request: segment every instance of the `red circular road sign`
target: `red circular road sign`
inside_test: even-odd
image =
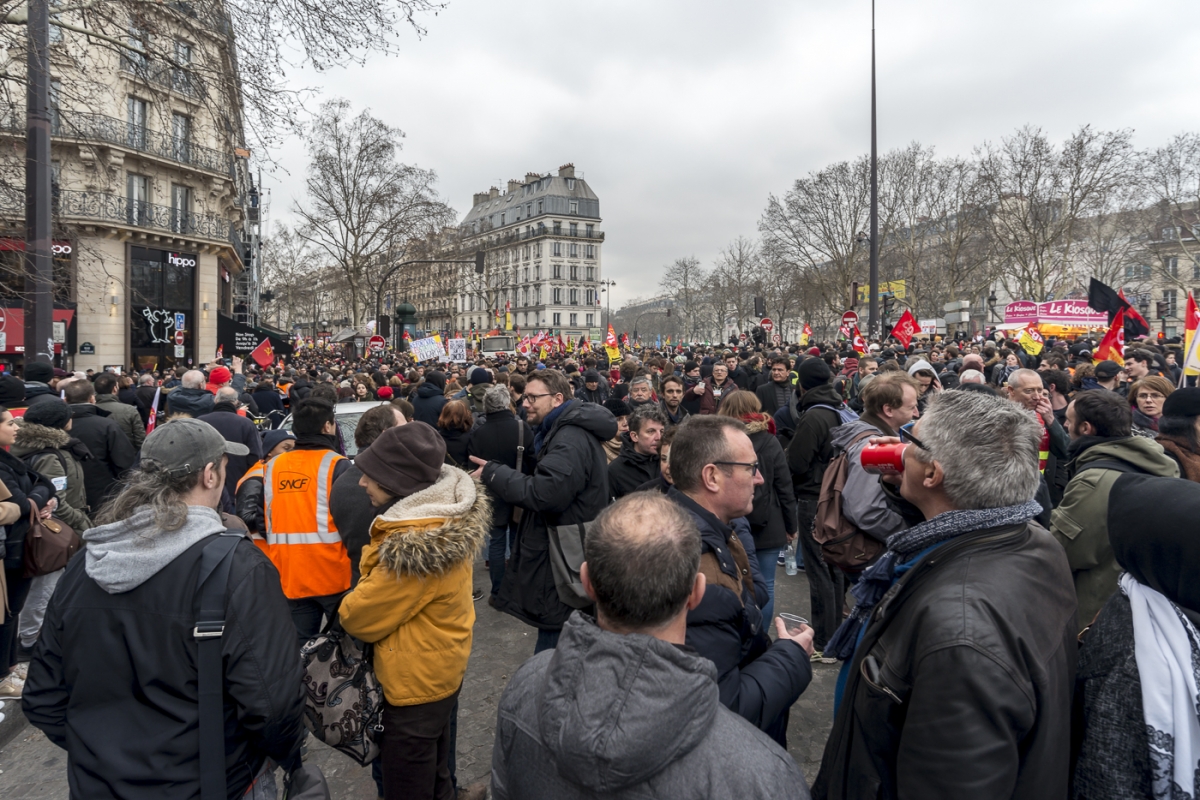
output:
[[[850,326],[857,325],[859,321],[858,315],[854,310],[844,312],[842,316],[842,326]]]
[[[772,340],[774,344],[782,344],[782,336],[777,333],[772,336]]]
[[[185,341],[185,332],[181,330],[176,330],[174,334],[174,343],[180,346],[184,345]]]
[[[386,342],[383,336],[375,335],[369,339],[368,348],[373,351],[383,351],[385,348]]]
[[[769,318],[763,318],[760,322],[760,326],[765,332],[770,333],[773,329],[773,321]]]

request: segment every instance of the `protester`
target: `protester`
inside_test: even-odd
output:
[[[589,402],[603,405],[608,398],[609,394],[607,386],[602,382],[598,371],[593,369],[585,371],[584,376],[584,386],[578,393],[578,398],[585,402]]]
[[[263,433],[262,438],[263,461],[265,462],[284,452],[289,452],[295,448],[296,438],[292,431],[274,430],[268,430]]]
[[[1060,505],[1052,511],[1050,530],[1065,549],[1073,575],[1078,605],[1076,628],[1080,630],[1088,625],[1117,588],[1119,570],[1109,539],[1107,521],[1112,488],[1121,474],[1132,472],[1175,478],[1179,477],[1179,467],[1152,439],[1132,435],[1129,405],[1122,397],[1112,392],[1082,392],[1067,408],[1068,431],[1072,440],[1070,448],[1072,478],[1067,487]]]
[[[859,798],[884,786],[892,797],[969,797],[1062,798],[1068,791],[1072,668],[1075,650],[1075,603],[1066,556],[1046,532],[1029,521],[1039,512],[1037,454],[1040,427],[1023,408],[1002,399],[973,392],[947,391],[935,397],[915,425],[901,456],[900,495],[923,514],[925,521],[889,538],[887,553],[868,569],[854,588],[856,607],[826,648],[846,660],[835,697],[836,717],[813,789],[815,798]]]
[[[774,423],[769,415],[762,413],[758,395],[740,390],[725,397],[718,414],[736,419],[743,423],[755,452],[758,469],[764,481],[754,488],[753,509],[747,516],[760,572],[765,582],[769,600],[762,608],[763,620],[772,620],[775,600],[775,578],[780,554],[796,537],[797,510],[791,476],[783,450],[775,435]]]
[[[611,463],[620,455],[624,442],[624,438],[629,429],[628,425],[629,407],[625,400],[611,396],[602,405],[615,417],[617,424],[617,434],[603,443],[604,452],[607,462]]]
[[[24,409],[43,402],[49,402],[59,399],[59,393],[55,387],[58,382],[52,365],[48,362],[36,361],[25,365],[23,373],[24,379]]]
[[[111,419],[116,422],[135,450],[139,450],[146,436],[144,423],[136,408],[121,402],[118,397],[119,379],[116,375],[106,372],[97,376],[93,384],[97,407],[107,411]]]
[[[785,356],[775,356],[771,358],[770,381],[759,385],[754,391],[760,402],[763,413],[773,417],[778,410],[787,406],[793,392],[790,376],[790,362]]]
[[[520,472],[532,476],[536,462],[534,451],[534,432],[526,421],[518,419],[512,411],[510,394],[505,386],[495,386],[484,397],[486,414],[484,424],[472,434],[467,454],[488,461],[494,461],[514,469],[518,468],[518,453],[520,448]],[[495,607],[505,571],[511,539],[516,534],[519,519],[515,507],[496,495],[492,493],[493,511],[487,557],[491,584],[488,604]]]
[[[697,387],[696,391],[700,397],[698,414],[703,415],[715,414],[724,396],[738,389],[737,384],[728,377],[728,368],[724,362],[713,363],[711,376],[703,380]]]
[[[567,621],[557,650],[532,657],[514,675],[500,700],[492,767],[492,795],[495,800],[592,798],[596,796],[681,798],[708,797],[807,798],[807,784],[796,762],[761,732],[755,730],[721,704],[715,665],[686,646],[687,616],[702,603],[707,591],[705,575],[699,571],[700,535],[689,516],[659,495],[638,493],[619,501],[600,514],[586,541],[582,579],[588,595],[596,601],[596,618],[577,613]]]
[[[446,443],[448,461],[459,467],[469,468],[468,449],[475,421],[470,408],[465,400],[451,400],[444,405],[438,419],[436,429]]]
[[[270,420],[272,428],[277,428],[286,416],[286,411],[278,389],[270,380],[259,381],[251,394],[258,408],[259,415],[265,416]]]
[[[646,375],[640,375],[633,378],[629,383],[629,395],[624,399],[631,412],[635,411],[641,406],[654,404],[653,389],[650,377]]]
[[[219,389],[216,394],[213,410],[207,414],[201,415],[198,419],[212,426],[228,441],[244,445],[248,451],[247,456],[233,456],[229,458],[226,467],[226,487],[231,509],[233,499],[236,495],[238,483],[252,466],[263,459],[262,440],[254,423],[245,417],[238,414],[238,392],[229,385]]]
[[[86,535],[87,553],[72,560],[58,585],[31,662],[23,700],[24,714],[66,753],[72,795],[91,798],[199,797],[201,774],[197,744],[200,708],[195,642],[196,594],[202,551],[226,527],[216,509],[223,491],[225,454],[246,455],[245,447],[225,441],[211,426],[185,418],[156,429],[144,442],[140,465]],[[223,689],[215,698],[223,704],[225,784],[229,797],[242,797],[253,783],[260,788],[253,798],[273,796],[275,763],[289,770],[299,766],[304,706],[300,685],[302,672],[277,571],[247,539],[237,543],[228,578],[222,643]]]
[[[1081,639],[1075,695],[1077,725],[1075,731],[1076,758],[1071,797],[1080,800],[1125,800],[1129,798],[1182,798],[1200,795],[1200,779],[1196,770],[1198,721],[1195,700],[1200,694],[1195,668],[1200,659],[1200,595],[1194,575],[1200,566],[1200,550],[1193,532],[1200,509],[1200,488],[1191,483],[1124,473],[1114,482],[1106,521],[1113,554],[1121,570],[1119,587]]]
[[[491,519],[490,501],[468,474],[445,463],[445,442],[430,426],[417,422],[385,429],[354,462],[362,473],[361,483],[378,514],[371,526],[371,541],[362,549],[362,579],[341,602],[338,617],[346,632],[375,646],[373,667],[385,694],[381,756],[384,797],[441,800],[455,795],[450,771],[451,721],[470,653],[475,615],[472,594],[472,562],[484,543]]]
[[[613,498],[617,499],[638,489],[640,485],[657,477],[659,473],[658,456],[658,444],[666,425],[666,417],[654,402],[647,402],[636,406],[628,418],[628,432],[620,435],[622,439],[622,449],[617,458],[609,462],[607,469],[609,487]]]
[[[323,619],[334,614],[352,579],[348,550],[328,509],[333,487],[351,463],[337,452],[337,429],[333,404],[322,398],[310,397],[293,405],[293,430],[297,438],[295,448],[249,470],[236,489],[236,514],[245,522],[256,545],[263,550],[279,572],[282,587],[292,613],[295,631],[301,645],[320,631]]]
[[[92,514],[97,513],[115,488],[118,481],[134,464],[137,454],[128,438],[117,423],[112,420],[108,411],[95,405],[95,397],[92,385],[85,380],[73,380],[65,383],[65,400],[71,407],[73,435],[86,446],[93,457],[83,462],[87,502]]]
[[[481,467],[471,474],[482,481],[492,495],[524,510],[496,603],[498,608],[539,629],[535,652],[553,648],[572,609],[559,599],[548,557],[549,526],[591,522],[608,503],[610,497],[603,443],[617,435],[617,421],[607,409],[571,398],[571,389],[566,377],[557,371],[541,370],[530,377],[524,397],[528,421],[535,431],[533,446],[538,464],[533,475],[520,474],[506,464],[473,456],[470,460]]]
[[[660,391],[661,397],[660,406],[666,418],[668,428],[676,426],[689,416],[688,411],[682,406],[685,394],[685,387],[683,379],[675,375],[669,375],[662,378],[660,382]]]
[[[770,622],[762,617],[750,557],[729,523],[752,512],[755,487],[764,480],[758,470],[755,451],[742,423],[724,416],[696,416],[681,425],[672,443],[670,465],[673,485],[667,496],[691,515],[702,535],[700,570],[707,577],[703,601],[688,613],[687,644],[716,665],[721,702],[786,747],[787,711],[811,681],[812,629],[805,626],[801,633],[792,635],[776,617],[777,640],[772,644],[765,629]],[[764,584],[762,603],[767,600]]]
[[[841,570],[824,562],[819,546],[811,535],[824,472],[833,456],[832,433],[834,428],[842,423],[843,401],[831,383],[832,371],[820,358],[808,358],[800,366],[798,372],[799,401],[798,406],[799,418],[795,425],[795,434],[785,449],[798,507],[798,544],[803,556],[810,593],[815,649],[819,654],[840,623],[846,580]]]
[[[1200,482],[1200,388],[1186,387],[1173,391],[1163,403],[1161,416],[1158,421],[1159,434],[1155,440],[1179,466],[1181,477],[1194,482]]]
[[[414,408],[414,419],[425,423],[436,429],[442,409],[448,401],[445,396],[446,380],[445,374],[437,371],[426,372],[424,383],[420,384],[410,398]]]
[[[1130,386],[1128,395],[1132,410],[1133,425],[1137,434],[1154,438],[1158,432],[1158,421],[1161,416],[1164,402],[1176,388],[1168,379],[1155,375],[1149,375],[1138,380]]]
[[[203,372],[199,370],[189,370],[182,375],[180,387],[174,389],[166,396],[166,406],[168,415],[185,414],[194,418],[211,412],[214,402],[214,395],[206,389],[206,380]]]

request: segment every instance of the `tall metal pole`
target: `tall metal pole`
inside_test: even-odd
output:
[[[872,0],[871,57],[871,125],[870,188],[870,229],[869,236],[870,256],[869,289],[869,315],[868,326],[871,336],[881,336],[879,309],[879,280],[878,257],[879,253],[878,228],[878,178],[876,116],[876,70],[875,47],[875,0]]]
[[[24,310],[24,356],[26,365],[36,361],[53,362],[53,342],[52,253],[51,230],[52,211],[51,198],[51,134],[48,49],[49,41],[49,15],[48,0],[29,0],[27,32],[27,125],[26,148],[26,272]]]

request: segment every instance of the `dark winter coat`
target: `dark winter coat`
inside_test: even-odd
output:
[[[126,388],[119,389],[117,397],[121,403],[128,405],[136,409],[142,421],[143,431],[145,425],[148,421],[149,408],[152,397],[147,401],[143,401],[137,392],[136,387],[130,386]]]
[[[423,383],[408,397],[414,408],[414,420],[424,422],[437,429],[438,422],[441,412],[447,401],[443,394],[444,390],[431,383]]]
[[[25,398],[24,407],[27,408],[39,403],[57,400],[61,400],[61,394],[46,383],[35,381],[25,381]]]
[[[721,703],[781,742],[783,731],[779,728],[784,715],[811,681],[812,671],[808,655],[800,646],[789,640],[771,641],[764,627],[748,558],[734,530],[673,486],[667,496],[690,514],[700,530],[702,546],[700,568],[707,578],[707,587],[700,605],[688,612],[686,644],[715,663]]]
[[[667,419],[667,427],[670,428],[679,425],[690,415],[688,411],[684,406],[682,402],[674,414],[668,409],[665,400],[660,400],[659,407],[663,412]]]
[[[795,433],[786,449],[787,460],[792,476],[797,500],[811,500],[814,505],[820,491],[820,486],[826,468],[833,455],[831,440],[831,429],[841,423],[838,414],[830,408],[812,408],[818,405],[836,407],[842,406],[842,398],[833,385],[823,385],[807,391],[801,396],[798,403],[799,419],[796,423]]]
[[[156,392],[160,392],[158,387],[152,385],[148,386],[143,385],[136,388],[135,392],[147,414],[146,421],[148,424],[148,414],[153,405]],[[158,410],[159,414],[164,413],[165,404],[168,393],[164,390],[159,393]]]
[[[763,412],[773,416],[781,408],[786,407],[787,401],[791,399],[794,393],[794,388],[788,379],[781,386],[768,378],[755,389],[755,394],[759,399]],[[780,402],[778,389],[782,389],[784,402]]]
[[[272,416],[272,426],[276,428],[286,415],[286,411],[282,399],[277,391],[273,389],[264,391],[259,390],[250,393],[257,407],[260,416]]]
[[[131,443],[116,422],[111,419],[107,411],[93,404],[72,404],[72,435],[84,444],[94,457],[83,463],[88,505],[93,515],[98,511],[118,481],[134,464],[137,454]]]
[[[137,408],[122,401],[115,394],[96,396],[96,405],[102,408],[110,414],[110,418],[118,424],[135,450],[139,450],[146,438],[145,425]]]
[[[186,414],[194,418],[212,412],[215,401],[214,395],[204,388],[194,389],[181,387],[173,390],[166,396],[166,406],[168,414]]]
[[[492,795],[495,800],[582,800],[601,796],[615,800],[718,798],[769,798],[773,800],[800,800],[808,797],[807,783],[795,760],[763,734],[721,705],[713,662],[692,650],[641,634],[621,635],[600,629],[592,618],[577,612],[565,625],[556,649],[534,656],[518,669],[500,699],[492,764]]]
[[[609,398],[609,391],[604,383],[598,383],[597,389],[593,391],[589,390],[585,387],[575,392],[575,397],[584,401],[602,405]]]
[[[72,559],[57,587],[44,621],[23,692],[23,707],[28,720],[68,753],[67,770],[73,796],[97,799],[147,800],[164,797],[199,800],[198,711],[194,596],[203,548],[213,537],[199,541],[135,589],[110,595],[87,574],[85,556]],[[226,593],[224,634],[222,638],[227,798],[240,798],[268,757],[284,763],[299,762],[304,704],[294,624],[274,565],[248,538],[238,542]]]
[[[58,504],[53,514],[80,533],[91,527],[88,509],[82,463],[92,457],[84,445],[64,430],[24,422],[18,431],[15,444],[10,449],[11,454],[33,466],[36,471],[55,485]]]
[[[25,537],[29,529],[30,502],[34,503],[39,509],[43,508],[51,498],[56,496],[56,490],[49,479],[28,468],[21,460],[7,451],[0,449],[0,479],[12,496],[8,501],[17,505],[20,515],[16,521],[5,528],[4,566],[8,569],[21,569],[23,562]]]
[[[629,434],[621,434],[622,446],[619,456],[608,464],[607,471],[610,491],[614,499],[618,499],[637,490],[638,486],[654,478],[660,474],[659,456],[655,453],[645,454],[637,452]]]
[[[370,542],[370,526],[380,510],[374,507],[366,490],[359,483],[363,473],[351,463],[335,481],[330,495],[330,511],[337,529],[346,547],[351,564],[351,589],[357,584],[360,578],[360,562],[364,546]]]
[[[524,428],[523,445],[525,449],[522,461],[522,473],[528,475],[533,475],[536,459],[533,445],[534,432],[527,422],[519,419],[508,409],[486,413],[483,424],[472,432],[468,446],[468,456],[474,456],[489,461],[494,461],[515,469],[518,443],[518,428]],[[512,514],[512,506],[492,492],[493,528],[502,528],[508,525]],[[471,467],[473,472],[474,465],[472,461]]]
[[[231,403],[217,403],[213,411],[198,418],[215,428],[227,441],[245,445],[251,451],[245,456],[229,455],[226,470],[226,488],[231,498],[235,496],[238,482],[252,466],[263,459],[262,440],[256,427],[249,419],[238,414]]]
[[[541,629],[559,630],[573,610],[559,599],[548,557],[548,526],[592,521],[610,501],[606,458],[601,444],[617,435],[617,423],[614,415],[602,406],[571,400],[545,433],[533,475],[521,475],[507,465],[492,461],[483,468],[482,481],[493,495],[506,502],[521,506],[525,511],[513,543],[509,564],[496,602],[499,609]]]
[[[847,671],[848,679],[813,790],[813,797],[846,800],[862,798],[1019,798],[1023,800],[1058,800],[1068,794],[1071,706],[1076,657],[1075,602],[1069,567],[1061,547],[1041,526],[1025,523],[962,534],[933,551],[900,577],[875,610]]]
[[[790,472],[784,452],[773,431],[773,424],[764,415],[761,420],[747,421],[747,432],[755,451],[763,481],[761,485],[755,487],[754,506],[748,518],[756,549],[760,550],[787,547],[787,537],[797,531],[797,508]]]
[[[452,460],[456,466],[473,471],[472,464],[468,457],[468,447],[472,435],[471,431],[462,431],[458,429],[450,429],[438,427],[436,429],[445,442],[447,450],[447,457]]]

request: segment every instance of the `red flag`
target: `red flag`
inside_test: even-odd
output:
[[[250,353],[250,357],[261,367],[267,367],[271,362],[274,356],[273,351],[269,339],[265,339]]]
[[[865,341],[860,332],[857,325],[853,325],[853,329],[852,346],[855,351],[861,355],[865,355],[866,351],[866,346]]]
[[[1152,330],[1149,324],[1145,319],[1127,299],[1122,288],[1118,292],[1119,298],[1126,303],[1124,309],[1126,319],[1130,319],[1134,321],[1136,330],[1131,331],[1132,335],[1148,334]]]
[[[223,344],[220,344],[217,349],[215,358],[220,361],[223,357]]]
[[[1123,357],[1124,349],[1124,308],[1116,313],[1110,328],[1101,341],[1094,354],[1095,360],[1111,360],[1123,366],[1125,362]]]
[[[892,330],[890,336],[899,340],[906,349],[909,345],[912,339],[918,331],[917,321],[913,316],[910,309],[906,309]]]
[[[153,399],[152,405],[150,410],[146,427],[146,431],[147,435],[154,431],[156,424],[157,411],[159,406],[161,394],[161,384],[156,389],[156,393]]]

